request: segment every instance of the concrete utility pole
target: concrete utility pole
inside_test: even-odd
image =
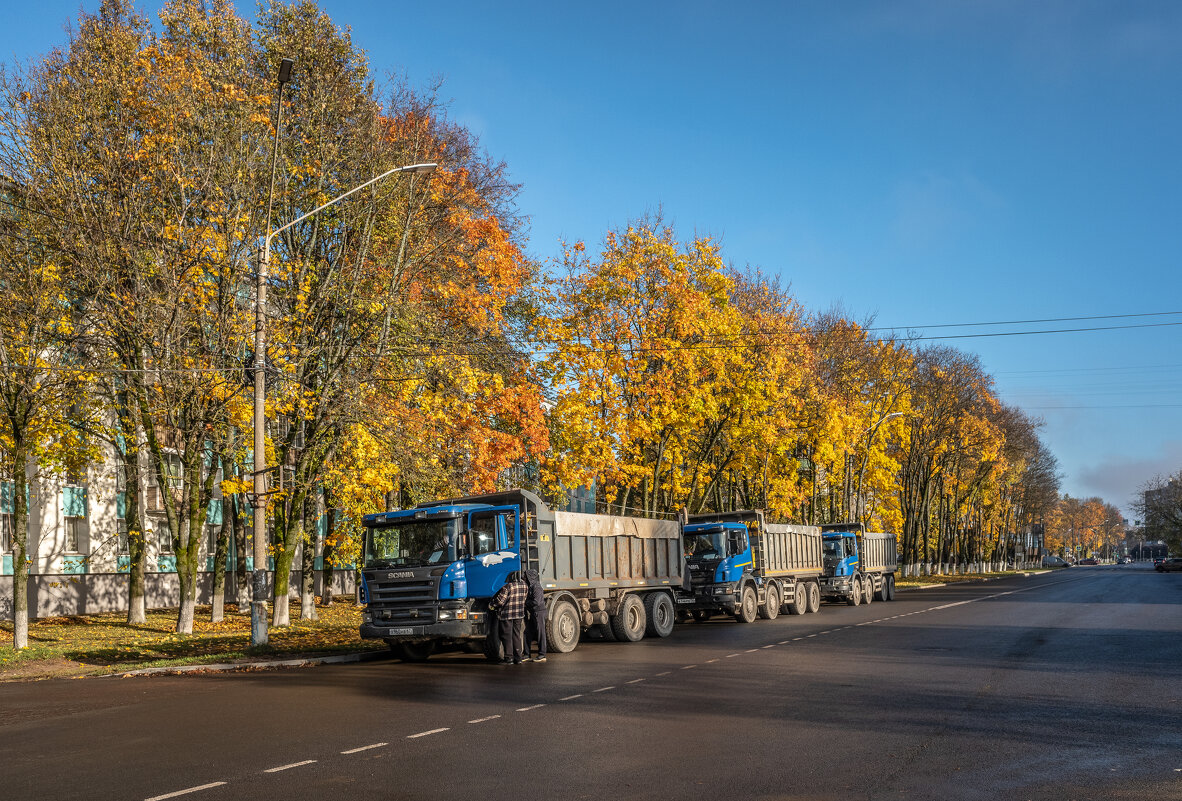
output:
[[[260,260],[256,288],[256,320],[254,354],[254,377],[253,508],[253,560],[251,614],[251,644],[254,648],[268,643],[268,623],[266,609],[267,550],[266,535],[265,438],[265,389],[267,262],[265,257]],[[269,231],[271,225],[275,179],[282,122],[282,89],[290,80],[293,60],[285,58],[281,62],[277,79],[276,102],[276,125],[273,147],[266,222]]]

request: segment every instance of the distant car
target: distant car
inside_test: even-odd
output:
[[[1117,564],[1122,565],[1131,564],[1133,560],[1127,556],[1122,556],[1117,560]]]
[[[1045,568],[1062,568],[1069,567],[1071,564],[1059,556],[1049,555],[1042,558],[1042,566]]]
[[[1182,558],[1176,557],[1165,559],[1155,565],[1155,569],[1159,572],[1182,572]]]
[[[1079,561],[1077,565],[1084,566],[1094,566],[1100,564],[1099,559],[1088,557],[1090,558],[1085,558]]]

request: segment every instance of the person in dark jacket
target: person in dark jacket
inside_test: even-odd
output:
[[[514,571],[508,575],[505,585],[495,595],[491,604],[497,613],[498,629],[503,651],[501,664],[521,664],[523,657],[523,644],[525,607],[528,594],[528,588],[519,571]]]
[[[532,657],[533,662],[545,662],[547,646],[546,623],[546,609],[543,588],[538,574],[534,569],[524,571],[524,576],[528,589],[528,594],[526,602],[526,637],[524,651],[526,660],[531,660],[532,646],[536,641],[538,648],[538,653],[536,657]]]

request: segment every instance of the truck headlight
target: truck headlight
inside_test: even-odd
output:
[[[368,624],[372,623],[372,613],[367,609],[362,611],[362,624]]]
[[[452,612],[448,610],[440,610],[438,616],[440,620],[447,620],[452,618]]]

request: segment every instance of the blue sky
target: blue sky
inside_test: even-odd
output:
[[[720,239],[727,259],[780,276],[807,309],[841,306],[850,316],[931,336],[1154,323],[1182,323],[1182,315],[954,329],[938,324],[1182,312],[1178,271],[1182,244],[1182,3],[994,0],[849,2],[490,3],[458,0],[444,4],[325,0],[320,5],[368,52],[376,74],[405,73],[416,86],[441,78],[452,117],[473,130],[523,187],[518,206],[530,220],[530,252],[541,259],[556,256],[562,239],[599,242],[604,232],[659,208],[684,238],[703,233]],[[1148,477],[1182,468],[1182,325],[1153,328],[948,340],[980,355],[1004,399],[1046,419],[1043,436],[1060,459],[1067,493],[1100,496],[1127,509],[1133,493]],[[61,43],[79,0],[43,0],[6,9],[0,59],[26,58]]]

